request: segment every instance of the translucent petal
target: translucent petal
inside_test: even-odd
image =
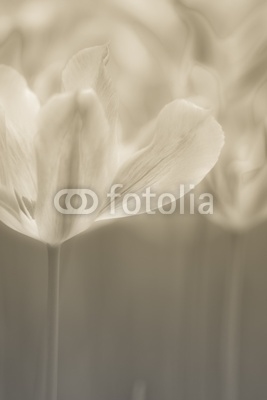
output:
[[[15,194],[8,190],[7,188],[0,185],[0,221],[10,228],[18,232],[36,239],[38,239],[38,233],[36,224],[34,219],[30,218],[25,214],[22,211],[16,198]]]
[[[5,183],[12,187],[22,196],[32,199],[36,197],[34,153],[33,148],[33,141],[36,130],[36,116],[39,110],[39,103],[36,97],[28,88],[25,80],[13,69],[5,66],[0,66],[0,123],[1,161],[5,166]],[[0,174],[0,179],[4,178]]]
[[[110,133],[109,126],[102,107],[94,91],[90,90],[74,94],[68,94],[57,95],[48,102],[41,112],[39,123],[40,127],[37,138],[38,188],[38,199],[36,209],[36,215],[41,237],[46,241],[52,243],[59,243],[83,230],[88,228],[96,214],[84,215],[68,215],[62,214],[55,208],[54,201],[55,196],[60,190],[67,189],[90,189],[96,193],[101,204],[107,186],[114,175],[116,152],[113,137]]]
[[[102,104],[106,114],[107,119],[110,123],[111,129],[114,129],[117,121],[117,101],[108,72],[109,52],[108,45],[98,46],[85,49],[76,54],[67,64],[62,74],[63,88],[68,91],[82,90],[91,88],[95,90]]]
[[[116,212],[112,217],[125,216],[125,211],[123,207],[124,197],[130,193],[138,196],[140,200],[140,212],[150,211],[158,207],[159,196],[166,193],[171,194],[177,199],[183,194],[183,188],[185,193],[190,189],[190,185],[197,185],[213,167],[217,161],[224,141],[221,127],[208,112],[186,101],[176,100],[163,108],[158,117],[154,129],[154,136],[150,145],[133,155],[120,169],[114,180],[114,184],[123,185],[115,191],[119,196],[115,201]],[[148,187],[155,196],[151,200],[149,205],[143,195]],[[101,218],[110,218],[110,206],[108,202]],[[170,196],[166,196],[162,204],[170,202]]]

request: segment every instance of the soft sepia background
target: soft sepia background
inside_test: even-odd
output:
[[[1,1],[0,8],[0,61],[20,70],[44,103],[50,94],[58,91],[60,71],[69,57],[78,49],[110,41],[113,77],[120,100],[123,140],[127,145],[142,134],[142,129],[168,101],[178,97],[186,97],[210,109],[222,125],[226,136],[225,149],[219,162],[200,188],[214,192],[216,203],[215,215],[209,218],[196,215],[145,215],[100,225],[93,231],[75,238],[63,245],[62,256],[60,310],[59,400],[262,400],[267,398],[266,372],[267,368],[267,247],[265,148],[267,99],[266,86],[267,33],[266,29],[267,1],[241,0],[217,2],[211,0],[191,1],[137,0],[70,1]],[[43,352],[47,281],[47,261],[45,247],[0,225],[0,400],[37,400],[43,383]],[[235,398],[227,397],[226,359],[229,330],[236,338],[235,381],[238,390]],[[232,296],[233,281],[238,296]],[[231,314],[231,307],[238,311]]]

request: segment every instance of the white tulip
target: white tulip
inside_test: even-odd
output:
[[[176,100],[169,104],[160,112],[149,136],[151,143],[133,154],[121,166],[118,161],[120,157],[117,133],[117,101],[107,71],[108,51],[106,46],[82,50],[71,59],[63,71],[62,77],[64,92],[53,97],[41,108],[35,95],[29,90],[25,81],[18,73],[8,67],[2,66],[0,72],[1,136],[1,192],[0,219],[8,226],[17,231],[52,245],[57,245],[90,228],[96,220],[110,217],[106,212],[107,191],[113,183],[119,183],[123,185],[124,194],[131,193],[139,194],[149,186],[157,193],[178,189],[180,184],[198,184],[216,163],[223,144],[223,135],[220,127],[208,112],[186,101]],[[88,218],[62,215],[54,208],[53,199],[58,191],[67,188],[89,188],[97,193],[102,208]],[[118,202],[117,209],[122,205]]]
[[[71,237],[91,228],[96,220],[114,217],[108,210],[110,200],[107,195],[110,187],[114,184],[120,185],[122,189],[115,203],[115,217],[123,214],[122,200],[129,194],[140,197],[140,213],[145,211],[143,192],[148,188],[158,194],[170,191],[178,198],[180,194],[179,185],[186,184],[197,185],[217,162],[223,143],[223,134],[221,128],[208,112],[187,101],[176,100],[164,107],[147,134],[149,144],[130,155],[126,161],[120,162],[124,157],[120,153],[118,143],[118,104],[108,73],[108,48],[103,46],[82,50],[68,62],[62,74],[63,93],[54,96],[41,108],[37,98],[29,89],[25,80],[14,70],[6,66],[0,66],[0,146],[1,152],[0,167],[0,220],[12,229],[41,241],[47,244],[49,273],[48,278],[48,306],[46,368],[46,400],[57,400],[58,321],[60,245]],[[54,204],[54,199],[59,190],[91,190],[98,195],[99,208],[89,215],[67,215],[58,211]],[[152,204],[151,209],[157,206]]]

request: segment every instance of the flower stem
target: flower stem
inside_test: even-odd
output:
[[[133,400],[146,400],[146,386],[145,382],[141,381],[136,381],[133,388],[132,399]]]
[[[224,348],[225,366],[224,400],[239,400],[239,377],[240,333],[240,326],[242,299],[243,278],[242,257],[243,246],[242,245],[243,238],[240,236],[234,236],[233,245],[233,252],[232,265],[230,265],[230,270],[227,294],[228,294],[226,301],[225,336]]]
[[[46,341],[47,339],[46,358],[46,393],[45,400],[57,400],[58,363],[58,346],[59,324],[59,288],[60,266],[60,247],[53,247],[49,245],[47,246],[48,258],[48,287],[47,310],[47,333]]]

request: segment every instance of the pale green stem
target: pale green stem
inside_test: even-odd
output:
[[[225,337],[223,349],[225,359],[224,366],[225,364],[224,373],[225,377],[224,388],[224,393],[223,400],[239,400],[239,370],[240,348],[240,327],[242,303],[243,274],[242,255],[242,240],[243,240],[242,236],[235,236],[233,242],[233,255],[229,281],[227,282],[228,286],[226,303],[225,326]]]
[[[47,314],[46,359],[46,373],[45,400],[57,400],[58,369],[58,347],[59,325],[59,289],[60,267],[60,247],[53,247],[49,245],[47,246],[48,258],[48,287],[47,310]]]

